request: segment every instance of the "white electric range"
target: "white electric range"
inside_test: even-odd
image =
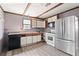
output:
[[[55,46],[55,33],[45,33],[45,39],[46,43],[50,45]]]

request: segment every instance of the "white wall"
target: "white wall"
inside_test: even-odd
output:
[[[27,18],[28,17],[24,17],[22,16],[9,13],[5,13],[5,28],[7,31],[8,32],[17,32],[22,31],[22,27],[23,25],[22,26],[23,18]],[[28,18],[31,19],[33,18]],[[35,18],[35,20],[36,20],[36,19]],[[27,31],[28,31],[28,30],[27,29]]]
[[[12,32],[21,31],[22,25],[23,16],[11,14],[9,13],[5,13],[5,28],[8,32]]]

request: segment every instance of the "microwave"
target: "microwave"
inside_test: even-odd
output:
[[[48,23],[48,28],[52,28],[55,29],[55,21],[51,22]]]

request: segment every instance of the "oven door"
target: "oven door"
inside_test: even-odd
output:
[[[48,37],[48,41],[53,41],[53,37],[49,36]]]
[[[46,37],[45,41],[46,39],[47,44],[54,46],[55,46],[54,43],[55,45],[54,41],[55,43],[55,34],[48,33],[47,32],[45,37]]]
[[[48,36],[47,39],[48,42],[53,43],[54,43],[54,36]]]

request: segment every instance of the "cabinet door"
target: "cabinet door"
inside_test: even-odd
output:
[[[37,27],[41,27],[45,28],[45,21],[38,21],[37,19]]]
[[[32,28],[36,28],[36,23],[38,22],[34,19],[33,21],[32,19]]]
[[[51,22],[56,21],[57,20],[57,16],[53,16],[53,17],[48,18],[48,23]]]
[[[38,42],[42,41],[41,40],[41,35],[38,35],[37,38]]]
[[[24,37],[21,37],[21,47],[24,46],[26,46],[26,42],[27,44],[26,39],[28,38]]]
[[[32,44],[32,36],[27,36],[27,44]]]
[[[37,38],[38,40],[37,36],[33,36],[33,43],[39,42],[38,41]]]
[[[40,26],[44,28],[45,28],[45,21],[41,21]]]
[[[40,27],[41,21],[38,21],[37,19],[37,27]]]

